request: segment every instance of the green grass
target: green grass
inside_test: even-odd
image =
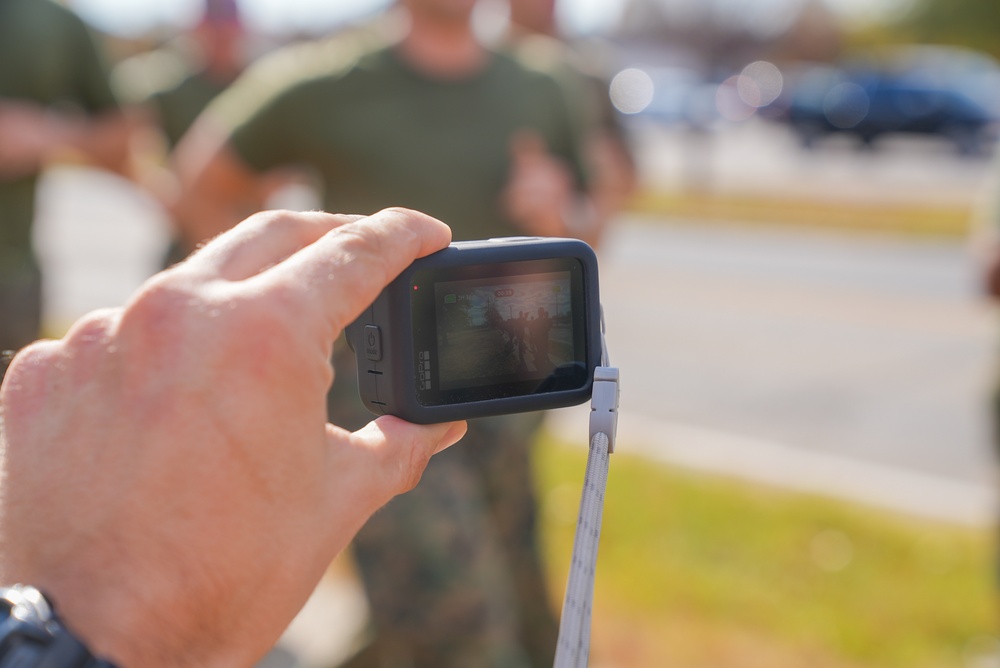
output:
[[[594,667],[657,666],[732,668],[833,667],[923,668],[972,665],[969,657],[981,648],[995,646],[996,619],[992,532],[921,521],[813,496],[774,490],[732,480],[677,470],[628,455],[626,444],[612,457],[596,583],[592,662]],[[586,456],[583,450],[543,438],[536,459],[543,514],[542,534],[558,602],[566,579]]]

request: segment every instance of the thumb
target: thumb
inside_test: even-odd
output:
[[[334,439],[341,441],[335,450],[348,457],[349,461],[338,460],[330,483],[336,486],[343,486],[347,479],[359,488],[354,492],[373,509],[380,507],[397,495],[410,490],[417,485],[431,457],[461,440],[468,428],[464,421],[430,425],[416,425],[392,416],[382,416],[356,432],[350,433],[334,429]]]

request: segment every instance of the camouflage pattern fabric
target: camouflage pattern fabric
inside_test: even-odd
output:
[[[470,421],[470,431],[461,444],[433,458],[417,488],[395,499],[369,520],[354,541],[354,556],[370,601],[374,643],[343,666],[347,667],[524,668],[552,665],[559,626],[549,601],[537,538],[536,502],[530,464],[530,449],[543,417],[538,413]],[[357,428],[373,418],[360,405],[353,375],[347,372],[355,363],[346,346],[338,346],[335,364],[338,374],[331,394],[334,423]]]

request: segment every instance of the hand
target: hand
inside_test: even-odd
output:
[[[37,173],[58,140],[59,129],[52,121],[43,106],[25,102],[0,99],[0,180],[10,180]]]
[[[0,98],[0,181],[11,180],[38,173],[46,163],[65,154],[82,159],[94,166],[124,174],[128,171],[128,147],[133,129],[132,124],[123,114],[113,110],[97,115],[88,116],[57,112],[35,103]]]
[[[331,560],[376,509],[417,482],[430,456],[463,436],[465,423],[421,427],[385,416],[353,434],[325,422],[325,395],[333,378],[329,360],[334,339],[410,261],[446,246],[451,233],[443,223],[413,211],[387,210],[367,218],[268,211],[251,217],[182,263],[146,282],[124,308],[93,313],[76,324],[63,340],[36,343],[15,356],[0,392],[3,421],[0,433],[0,582],[29,582],[52,596],[68,625],[97,653],[127,667],[249,665],[270,648],[303,604]]]
[[[511,170],[502,203],[507,215],[528,234],[543,236],[568,236],[565,214],[572,208],[574,199],[573,179],[568,167],[559,159],[549,152],[542,137],[533,132],[523,131],[513,137],[511,143]]]

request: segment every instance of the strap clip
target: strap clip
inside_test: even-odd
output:
[[[607,436],[609,444],[609,454],[614,452],[617,429],[620,391],[619,382],[619,369],[615,367],[596,367],[594,375],[590,419],[590,436],[591,442],[597,433],[603,433]]]

